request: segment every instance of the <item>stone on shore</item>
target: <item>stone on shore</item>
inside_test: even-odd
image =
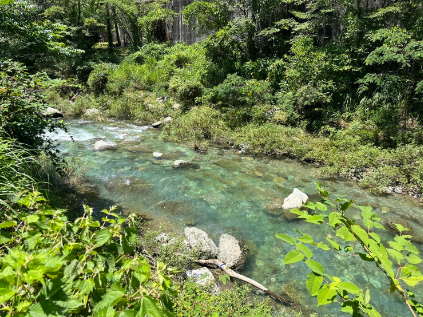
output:
[[[167,117],[162,120],[156,122],[152,124],[153,129],[154,128],[158,128],[164,124],[172,121],[172,118],[171,117]]]
[[[186,235],[187,244],[189,247],[198,251],[205,255],[208,258],[215,258],[218,253],[218,249],[213,241],[209,237],[207,233],[195,227],[187,227],[184,229],[185,237]]]
[[[115,145],[104,141],[102,140],[98,140],[94,145],[94,150],[98,151],[109,150],[115,148]]]
[[[51,118],[62,118],[64,116],[62,112],[55,108],[49,107],[42,113],[43,116]]]
[[[219,247],[218,260],[224,263],[229,267],[242,267],[245,261],[245,257],[240,247],[238,240],[232,236],[227,234],[223,234],[220,236]]]
[[[211,272],[208,268],[202,267],[194,270],[190,270],[186,271],[187,276],[191,278],[193,282],[194,282],[199,285],[211,287],[211,292],[213,295],[217,295],[220,291],[220,287],[217,285],[216,280]]]
[[[92,109],[86,109],[84,114],[86,115],[84,116],[90,117],[99,115],[99,110],[95,108],[90,108]]]
[[[284,210],[283,213],[284,216],[288,221],[297,219],[300,216],[298,215],[290,212],[290,210],[295,209],[304,209],[303,204],[308,203],[309,199],[307,195],[296,188],[294,188],[293,193],[288,196],[284,201],[283,206],[282,206]]]

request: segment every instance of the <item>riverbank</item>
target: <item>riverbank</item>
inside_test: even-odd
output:
[[[237,127],[231,127],[224,114],[218,109],[205,105],[186,110],[169,96],[161,97],[155,93],[146,91],[140,92],[127,91],[122,96],[96,95],[87,93],[69,101],[54,93],[50,93],[50,101],[54,103],[68,115],[79,115],[97,121],[106,121],[110,118],[119,118],[128,119],[138,124],[152,124],[169,116],[173,120],[163,124],[161,137],[172,142],[187,143],[194,148],[205,150],[212,144],[238,149],[240,153],[269,156],[279,158],[287,157],[297,159],[318,168],[322,177],[346,179],[356,181],[362,188],[366,188],[374,194],[382,195],[392,193],[408,195],[422,202],[423,174],[423,147],[411,144],[398,146],[392,149],[385,149],[366,143],[364,139],[368,130],[357,122],[342,129],[328,129],[322,133],[312,134],[301,128],[290,127],[269,122],[261,124],[252,123]]]

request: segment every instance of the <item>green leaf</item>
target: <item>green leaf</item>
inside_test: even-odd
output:
[[[316,296],[323,282],[323,276],[315,273],[313,272],[309,272],[309,273],[307,276],[306,283],[308,291],[311,297]]]
[[[334,229],[337,225],[342,224],[341,220],[339,218],[341,215],[337,212],[333,212],[329,214],[329,223]]]
[[[381,241],[380,236],[377,234],[373,232],[372,231],[369,235],[378,243],[382,242]]]
[[[323,243],[324,242],[320,242],[317,244],[317,248],[319,248],[325,251],[327,251],[331,250],[329,246],[328,245]]]
[[[366,246],[370,245],[369,244],[369,238],[367,232],[358,225],[351,225],[352,231],[359,240]]]
[[[3,279],[1,279],[0,282],[0,303],[3,303],[7,301],[13,297],[15,295],[16,291],[17,290],[12,290],[12,286],[10,283]]]
[[[414,254],[410,254],[409,256],[406,256],[407,261],[412,264],[418,264],[422,262],[422,261],[418,256]]]
[[[286,234],[282,234],[278,233],[275,236],[275,237],[284,241],[292,245],[295,245],[295,239],[290,236]]]
[[[365,292],[364,299],[364,305],[368,305],[370,301],[371,297],[370,295],[370,291],[367,287]]]
[[[15,221],[6,221],[0,224],[0,229],[3,228],[7,228],[12,227],[17,225],[17,222]]]
[[[309,259],[305,261],[305,262],[310,269],[315,273],[322,275],[323,275],[325,270],[323,266],[318,262],[314,260]]]
[[[316,202],[316,206],[319,210],[324,212],[327,211],[327,206],[326,206],[323,204],[319,202]]]
[[[327,239],[327,240],[332,246],[335,250],[340,251],[340,245],[334,241],[328,238]]]
[[[304,259],[304,255],[298,250],[293,250],[288,252],[284,259],[284,265],[288,264],[292,264],[303,260]]]
[[[326,305],[331,303],[336,299],[337,293],[335,289],[326,284],[318,291],[317,297],[318,301],[318,306]]]
[[[150,297],[146,296],[143,296],[140,302],[140,309],[137,314],[136,317],[147,317],[145,316],[152,317],[162,317],[162,315],[160,310],[157,305],[157,301]]]
[[[337,283],[338,288],[342,290],[344,290],[351,294],[359,294],[361,291],[361,289],[357,286],[354,284],[347,282],[342,282],[338,284]]]
[[[404,259],[403,255],[399,252],[395,250],[391,249],[387,249],[387,251],[391,257],[397,261],[399,263]]]
[[[98,231],[95,237],[96,247],[102,246],[103,245],[109,241],[112,235],[110,231],[108,229],[105,229]]]
[[[311,250],[306,246],[300,243],[297,243],[296,246],[296,248],[302,252],[307,258],[309,258],[313,257],[313,254]]]
[[[311,223],[318,224],[323,223],[324,221],[324,220],[323,216],[319,215],[314,215],[307,217],[306,221]]]
[[[342,211],[346,211],[353,203],[353,200],[351,200],[340,204],[340,208]]]
[[[347,242],[350,241],[355,240],[354,236],[353,235],[350,231],[346,226],[344,226],[339,229],[338,229],[336,237],[337,236],[338,236],[342,238]]]
[[[381,224],[377,222],[375,222],[374,224],[374,228],[375,227],[379,229],[385,230],[386,232],[386,228]]]
[[[219,275],[219,281],[220,281],[224,284],[222,285],[226,285],[227,281],[230,280],[230,276],[227,274],[222,274],[224,275]]]

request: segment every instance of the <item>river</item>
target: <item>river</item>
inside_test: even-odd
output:
[[[169,221],[175,229],[182,231],[187,224],[205,230],[217,244],[222,233],[232,234],[245,241],[256,254],[251,257],[242,273],[256,280],[276,292],[285,292],[298,300],[305,309],[323,314],[328,313],[340,316],[338,304],[317,307],[317,298],[309,298],[305,282],[308,267],[302,262],[287,266],[282,265],[284,257],[293,247],[274,237],[276,233],[287,233],[298,237],[294,229],[314,235],[316,241],[324,241],[328,235],[335,235],[334,231],[325,225],[318,226],[301,221],[286,221],[283,216],[275,217],[264,212],[264,207],[275,199],[287,197],[296,187],[307,194],[313,202],[319,199],[314,184],[319,181],[334,197],[353,199],[357,204],[374,206],[373,210],[387,221],[407,221],[417,239],[423,242],[423,213],[421,204],[407,197],[396,195],[381,197],[375,196],[351,182],[321,178],[317,168],[288,159],[276,160],[265,157],[258,158],[239,153],[233,149],[212,147],[205,153],[199,153],[186,146],[162,141],[159,137],[159,131],[121,121],[102,123],[74,119],[68,121],[68,127],[74,141],[63,131],[48,135],[57,142],[62,155],[74,158],[72,163],[86,168],[86,177],[93,186],[93,195],[102,198],[95,201],[97,209],[113,205],[125,212],[133,212],[157,219]],[[314,249],[314,259],[324,264],[327,273],[370,289],[372,302],[383,316],[409,316],[410,312],[397,294],[389,294],[389,286],[386,279],[374,264],[360,261],[356,258]],[[93,145],[98,139],[115,144],[114,150],[94,151]],[[178,159],[196,163],[198,168],[176,169],[172,167],[173,161]],[[352,210],[350,216],[356,220],[360,219],[358,210]],[[415,290],[419,300],[423,301],[423,290]],[[161,159],[153,158],[153,152],[160,152],[164,154]],[[423,247],[417,244],[421,252]]]

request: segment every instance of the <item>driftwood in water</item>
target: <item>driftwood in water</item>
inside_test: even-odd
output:
[[[217,266],[230,276],[238,279],[248,283],[256,287],[261,290],[265,293],[271,296],[279,301],[283,304],[287,304],[288,305],[293,304],[291,300],[285,296],[276,293],[268,289],[264,286],[257,282],[253,280],[234,271],[228,267],[222,262],[217,259],[211,259],[207,260],[200,260],[194,261],[200,264],[213,265]]]

